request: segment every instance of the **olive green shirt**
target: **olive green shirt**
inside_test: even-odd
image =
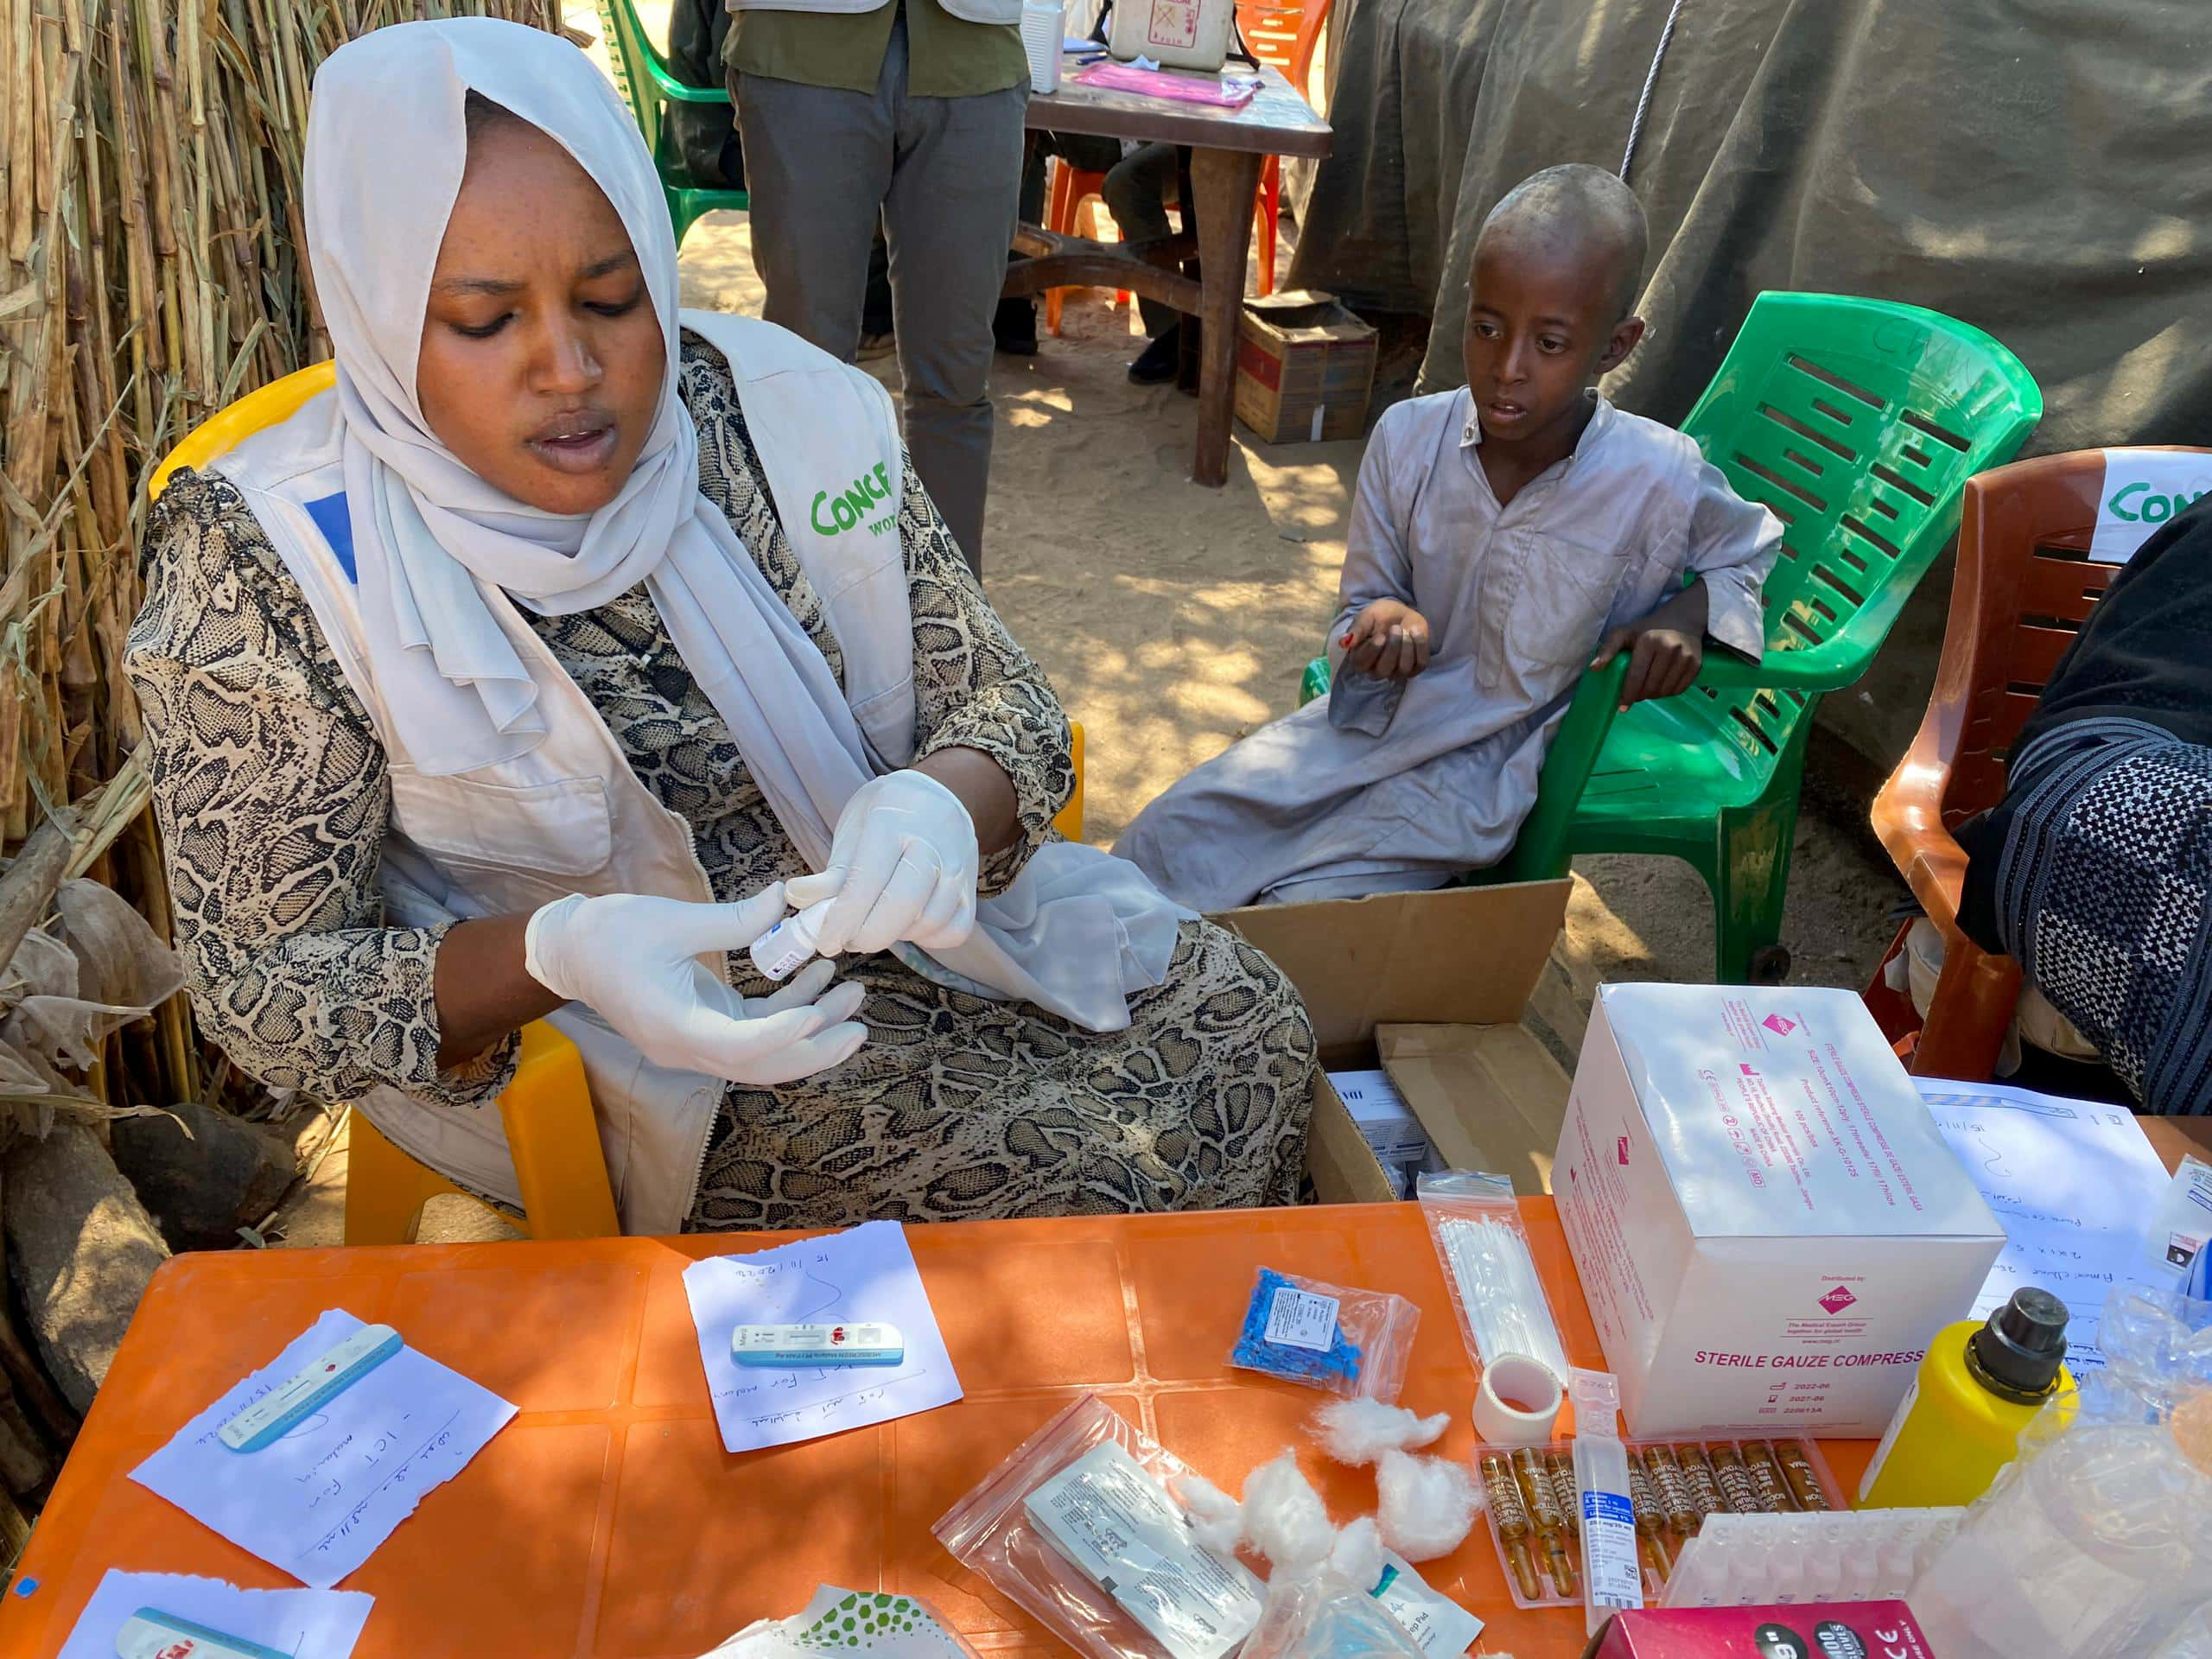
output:
[[[997,92],[1022,84],[1028,70],[1017,26],[979,24],[955,17],[937,0],[887,0],[871,12],[831,13],[749,9],[734,13],[725,50],[725,65],[731,71],[811,86],[871,92],[876,90],[894,18],[903,8],[907,19],[908,95],[925,97],[960,97]]]

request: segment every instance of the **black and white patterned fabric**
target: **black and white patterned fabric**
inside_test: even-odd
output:
[[[2025,976],[2094,1043],[2146,1109],[2171,1116],[2212,1113],[2212,749],[2184,741],[2163,727],[2122,716],[2068,721],[2031,741],[2011,764],[2009,826],[1995,874],[1995,911],[2005,947],[2020,961]]]

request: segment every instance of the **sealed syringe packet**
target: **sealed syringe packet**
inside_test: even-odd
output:
[[[1417,1198],[1441,1266],[1468,1355],[1479,1365],[1487,1365],[1503,1353],[1522,1353],[1548,1367],[1564,1389],[1569,1371],[1555,1320],[1534,1260],[1510,1178],[1498,1174],[1454,1170],[1418,1177]]]
[[[1226,1659],[1250,1633],[1262,1611],[1262,1583],[1236,1560],[1200,1547],[1191,1535],[1188,1513],[1171,1489],[1187,1467],[1094,1395],[1085,1395],[1033,1434],[933,1525],[932,1533],[950,1554],[1090,1659]]]
[[[1363,1397],[1394,1405],[1402,1389],[1420,1313],[1416,1305],[1393,1294],[1345,1287],[1264,1267],[1258,1268],[1238,1336],[1227,1357],[1231,1365],[1348,1397]]]

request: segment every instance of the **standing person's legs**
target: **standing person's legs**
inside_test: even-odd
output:
[[[884,208],[904,396],[905,435],[917,470],[970,565],[979,575],[994,416],[987,391],[994,346],[993,323],[1015,224],[1022,161],[1027,86],[959,98],[904,98],[904,29],[893,26],[890,54],[900,70],[897,156]]]
[[[894,137],[890,92],[893,67],[887,56],[883,78],[873,95],[749,75],[741,75],[734,97],[751,197],[750,216],[754,262],[766,290],[764,315],[849,362],[857,352],[872,240],[892,175]],[[903,52],[897,67],[903,83]]]
[[[1107,172],[1101,192],[1125,240],[1134,242],[1165,237],[1173,230],[1166,206],[1168,196],[1177,189],[1177,150],[1173,144],[1151,142],[1116,162]],[[1159,337],[1176,323],[1179,315],[1172,308],[1154,300],[1141,300],[1139,306],[1147,335]],[[1188,219],[1188,203],[1183,208]]]

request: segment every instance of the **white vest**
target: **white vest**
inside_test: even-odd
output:
[[[895,0],[726,0],[732,11],[754,10],[840,14],[868,13],[892,3]],[[1021,20],[1022,0],[934,0],[953,16],[972,22],[990,25],[1018,25]],[[930,3],[932,0],[915,0],[915,3]]]
[[[640,893],[696,902],[713,899],[688,823],[664,807],[639,779],[597,710],[504,593],[486,596],[536,684],[548,735],[525,755],[456,775],[427,776],[410,764],[370,669],[353,573],[335,393],[325,393],[215,464],[266,526],[284,523],[293,533],[271,535],[385,747],[392,797],[380,875],[390,923],[411,926],[528,911],[571,893]],[[779,512],[846,654],[847,692],[869,744],[893,767],[909,763],[915,746],[912,636],[895,517],[902,483],[900,444],[887,397],[877,383],[768,324],[718,316],[700,325],[727,353]],[[588,1074],[607,1173],[626,1233],[674,1234],[689,1217],[723,1082],[653,1065],[585,1006],[572,1003],[550,1018],[578,1046]],[[397,1147],[464,1185],[519,1207],[520,1192],[499,1112],[425,1103],[384,1085],[355,1103]],[[755,398],[774,380],[775,415]]]

